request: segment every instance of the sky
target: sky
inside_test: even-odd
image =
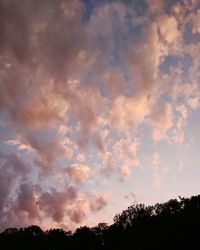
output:
[[[10,227],[23,227],[34,224],[46,230],[53,227],[74,230],[82,225],[94,226],[101,222],[112,223],[114,216],[131,205],[139,203],[152,204],[166,201],[171,198],[186,197],[200,193],[200,156],[199,152],[200,136],[200,2],[196,0],[63,0],[0,0],[0,230]]]

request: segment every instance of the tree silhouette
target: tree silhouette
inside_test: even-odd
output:
[[[46,234],[48,241],[48,243],[50,247],[50,249],[66,249],[66,246],[70,247],[71,245],[71,238],[72,234],[71,231],[66,232],[62,229],[51,229],[47,231],[46,230]]]

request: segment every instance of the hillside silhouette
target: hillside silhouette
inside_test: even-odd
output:
[[[147,206],[143,204],[132,205],[125,210],[115,216],[113,224],[109,226],[105,223],[98,224],[98,226],[90,228],[86,226],[78,228],[74,233],[60,229],[51,229],[47,231],[43,231],[40,227],[35,225],[24,228],[9,228],[0,234],[0,249],[43,250],[74,250],[78,249],[83,250],[104,250],[112,249],[116,250],[161,249],[200,249],[200,195],[187,198],[179,197],[179,199],[172,199],[164,203],[158,203],[152,206]]]

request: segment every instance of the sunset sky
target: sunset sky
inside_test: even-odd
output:
[[[100,222],[111,223],[115,214],[133,204],[139,203],[152,204],[181,196],[192,196],[200,193],[200,0],[40,0],[0,0],[0,231],[9,227],[21,227],[36,224],[45,229],[56,227],[71,231],[82,225],[94,226]]]

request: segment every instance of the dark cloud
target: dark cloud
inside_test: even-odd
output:
[[[106,201],[105,197],[101,196],[97,197],[95,196],[93,197],[92,197],[91,201],[90,208],[92,212],[97,212],[103,209],[107,204],[107,199]]]
[[[73,203],[76,200],[77,196],[77,190],[71,187],[69,187],[63,192],[59,192],[53,189],[52,188],[51,192],[45,192],[40,196],[39,201],[38,203],[41,210],[45,212],[47,216],[51,218],[55,221],[58,222],[62,222],[63,219],[65,215],[66,209],[66,207]]]
[[[0,154],[0,219],[1,217],[0,222],[2,224],[1,228],[5,228],[3,227],[11,225],[13,224],[15,220],[12,221],[11,219],[14,215],[14,208],[11,206],[13,205],[14,193],[16,187],[18,183],[18,181],[22,181],[27,178],[27,174],[30,172],[30,168],[28,164],[26,163],[17,155],[12,154],[8,155],[1,153]],[[13,216],[9,215],[13,213]]]

